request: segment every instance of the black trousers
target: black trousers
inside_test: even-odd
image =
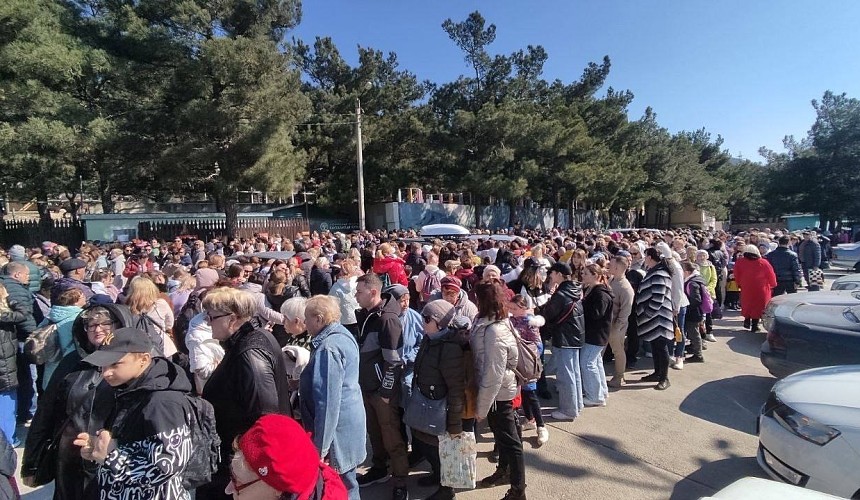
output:
[[[630,364],[635,363],[640,346],[640,342],[638,334],[638,328],[635,315],[631,315],[628,319],[628,326],[626,334],[626,345],[625,347],[627,363]]]
[[[651,343],[654,368],[659,381],[668,380],[669,358],[669,347],[673,341],[661,336],[649,342]]]
[[[544,423],[541,411],[541,406],[536,391],[522,389],[521,393],[522,397],[522,406],[524,415],[527,420],[531,420],[534,419],[537,426],[539,427],[543,427]]]
[[[496,401],[495,406],[488,415],[488,422],[493,432],[494,438],[499,451],[499,457],[498,468],[508,468],[510,475],[511,486],[521,489],[525,487],[525,477],[522,441],[517,429],[516,417],[512,401]]]
[[[785,294],[789,294],[796,293],[797,291],[795,283],[792,281],[777,281],[777,286],[773,289],[772,294],[774,296]]]
[[[434,445],[417,438],[412,440],[412,448],[423,456],[427,460],[431,467],[431,472],[434,477],[440,477],[441,471],[438,442]]]
[[[720,273],[718,277],[716,288],[716,304],[722,305],[724,304],[723,287],[725,285],[725,281]]]

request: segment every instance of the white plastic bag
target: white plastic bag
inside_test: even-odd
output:
[[[464,432],[452,438],[447,432],[439,436],[439,452],[441,467],[441,485],[458,489],[475,489],[477,480],[477,444],[474,432]]]

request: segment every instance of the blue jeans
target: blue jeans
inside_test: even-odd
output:
[[[577,417],[584,408],[584,404],[582,394],[582,381],[580,367],[580,348],[553,348],[552,352],[557,358],[557,382],[559,393],[559,411],[571,417]]]
[[[685,355],[686,336],[685,327],[685,322],[687,307],[682,307],[677,317],[678,325],[680,330],[682,334],[681,342],[674,342],[674,347],[673,351],[670,351],[670,354],[675,357],[679,357],[683,358]]]
[[[346,487],[349,500],[361,500],[359,489],[356,476],[356,469],[354,468],[340,475],[344,485]]]
[[[598,403],[606,401],[608,394],[608,388],[604,369],[603,358],[603,347],[585,343],[581,349],[580,356],[580,363],[583,397],[593,403]]]
[[[2,430],[8,442],[14,444],[15,440],[16,422],[17,389],[13,388],[5,391],[0,392],[0,430]]]

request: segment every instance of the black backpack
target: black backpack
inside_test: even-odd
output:
[[[173,336],[175,340],[177,350],[185,354],[189,354],[185,341],[191,319],[202,311],[202,302],[201,293],[197,292],[192,292],[176,317],[173,326]]]
[[[202,398],[188,394],[186,397],[189,403],[190,412],[188,416],[188,422],[193,451],[183,474],[182,484],[185,489],[192,490],[200,486],[210,483],[213,475],[217,472],[221,460],[220,453],[221,441],[216,429],[216,423],[214,409],[210,403]]]
[[[156,351],[152,356],[164,356],[164,340],[161,328],[145,313],[134,316],[131,326],[145,332],[146,332],[152,343]]]

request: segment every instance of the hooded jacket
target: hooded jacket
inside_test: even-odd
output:
[[[21,476],[32,476],[40,466],[56,466],[55,499],[89,499],[98,498],[97,483],[93,481],[98,466],[93,462],[85,461],[80,457],[80,449],[72,443],[80,432],[92,434],[103,428],[108,417],[115,405],[114,389],[104,381],[98,368],[82,361],[84,357],[94,352],[95,348],[88,340],[83,325],[83,320],[78,317],[73,324],[74,350],[63,358],[55,370],[51,380],[41,398],[27,437],[22,463]],[[41,448],[49,445],[55,439],[59,439],[57,464],[40,464],[36,462]],[[124,327],[123,316],[115,315],[123,309],[119,307],[110,310],[115,319]]]
[[[423,337],[415,363],[413,382],[413,390],[420,390],[422,394],[431,399],[447,398],[447,433],[454,435],[462,433],[462,419],[465,408],[465,393],[466,377],[464,355],[457,332],[447,330]],[[438,445],[438,438],[413,430],[414,435],[423,441]]]
[[[114,409],[105,427],[112,434],[111,450],[98,470],[97,477],[102,498],[128,498],[173,500],[190,498],[189,492],[182,487],[182,474],[192,454],[191,427],[192,410],[186,395],[191,391],[191,385],[183,370],[165,358],[155,357],[142,375],[115,390],[116,402]]]
[[[388,398],[399,395],[402,360],[398,351],[403,347],[402,326],[399,317],[401,310],[400,302],[389,294],[383,293],[381,302],[370,310],[361,309],[355,312],[359,330],[358,342],[360,349],[359,384],[363,392],[370,393],[378,392],[381,397]]]
[[[542,313],[546,322],[541,331],[544,338],[551,337],[553,347],[562,348],[581,348],[584,342],[585,330],[584,310],[581,302],[582,296],[582,289],[580,283],[573,281],[563,281],[544,307]]]
[[[83,309],[77,306],[61,306],[53,305],[48,316],[41,326],[45,326],[52,322],[57,325],[57,335],[59,347],[62,353],[58,361],[49,361],[45,363],[44,373],[40,382],[43,389],[47,388],[49,382],[53,374],[63,357],[75,350],[75,343],[73,337],[73,326],[76,318],[81,313]]]
[[[685,324],[697,324],[704,320],[704,315],[701,310],[701,306],[703,301],[702,297],[702,293],[709,293],[706,285],[702,277],[698,272],[694,272],[691,276],[685,279],[685,293],[689,301],[689,305],[686,312],[685,319]]]
[[[0,392],[16,388],[18,386],[17,367],[17,349],[18,343],[15,332],[15,326],[23,321],[25,314],[23,307],[14,300],[9,303],[10,311],[0,313]]]
[[[36,323],[33,316],[33,309],[34,299],[28,288],[12,277],[13,276],[1,275],[0,280],[8,293],[8,301],[18,303],[24,316],[19,321],[15,322],[15,326],[14,331],[19,342],[23,342],[36,328]]]
[[[470,337],[470,344],[474,360],[474,369],[477,386],[477,400],[475,413],[478,417],[485,418],[495,401],[512,401],[518,393],[517,379],[514,370],[517,366],[519,353],[516,339],[513,332],[511,323],[507,319],[499,320],[488,318],[480,318],[472,329]]]

